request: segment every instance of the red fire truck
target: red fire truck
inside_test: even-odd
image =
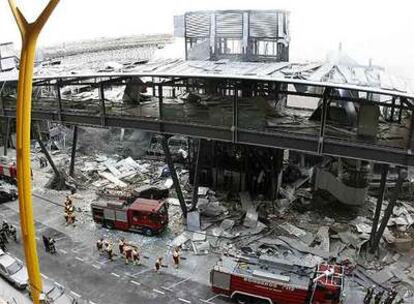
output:
[[[93,218],[95,222],[101,224],[105,227],[111,229],[117,229],[144,233],[146,235],[151,236],[161,232],[168,226],[168,211],[166,203],[156,200],[137,198],[131,205],[124,202],[97,202],[91,204]]]
[[[269,257],[251,258],[239,257],[240,258],[224,257],[214,266],[210,274],[210,280],[213,292],[229,297],[241,303],[274,304],[336,304],[340,303],[342,297],[344,270],[342,266],[323,263],[314,268],[311,268],[290,264],[285,261],[280,260]]]
[[[3,159],[0,159],[0,179],[3,179],[9,182],[16,183],[17,173],[16,164],[13,162],[9,162]]]

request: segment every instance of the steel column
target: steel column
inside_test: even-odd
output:
[[[406,169],[400,168],[399,167],[398,177],[392,196],[385,211],[379,228],[374,239],[374,241],[371,247],[371,251],[375,251],[378,247],[379,243],[387,225],[390,217],[396,204],[398,197],[399,196],[404,179],[407,177],[407,173]]]
[[[191,210],[193,210],[196,208],[198,201],[198,194],[199,180],[200,164],[200,160],[202,145],[203,139],[197,139],[197,151],[195,167],[194,173],[193,184],[192,203]]]
[[[183,215],[186,219],[187,215],[187,209],[181,189],[181,188],[177,174],[175,168],[170,152],[168,142],[168,137],[164,135],[162,138],[162,143],[167,163],[173,182],[177,195]]]
[[[414,152],[414,110],[412,110],[411,113],[411,117],[410,128],[408,140],[408,149],[410,154]]]
[[[320,156],[323,152],[323,148],[324,138],[326,126],[326,121],[327,117],[328,107],[329,106],[328,101],[330,97],[330,88],[326,88],[324,93],[323,96],[323,100],[321,118],[320,132],[319,136],[318,147],[318,153]]]
[[[55,174],[59,179],[60,177],[60,173],[54,163],[46,147],[40,138],[37,138],[37,140],[40,146],[42,151],[45,155]]]
[[[5,124],[4,141],[4,156],[7,156],[7,149],[9,144],[10,138],[10,126],[11,118],[7,117],[6,120]]]
[[[375,251],[374,244],[375,239],[377,231],[377,228],[380,216],[383,200],[385,192],[387,176],[388,172],[389,166],[388,164],[383,164],[381,167],[381,178],[379,190],[376,207],[372,226],[370,238],[370,243],[371,249],[369,250],[373,253]]]
[[[57,98],[58,104],[57,102],[58,108],[58,115],[59,121],[62,121],[62,107],[61,92],[60,90],[61,82],[59,79],[56,84]]]
[[[4,81],[0,90],[0,101],[1,111],[4,116],[5,112],[5,108],[4,99],[3,90],[5,86],[6,82],[7,81]]]
[[[74,126],[73,133],[72,147],[71,154],[71,159],[69,173],[70,176],[73,177],[74,173],[75,158],[76,154],[76,150],[78,134],[78,127],[76,126]]]
[[[158,93],[159,97],[158,95],[159,107],[159,119],[162,119],[163,117],[162,107],[163,101],[163,93],[162,89],[163,91],[162,85],[158,85]]]
[[[106,126],[106,119],[105,102],[104,90],[104,86],[101,82],[99,89],[99,96],[101,108],[101,124],[102,126]]]
[[[234,88],[233,108],[233,116],[232,135],[232,142],[235,143],[238,141],[237,133],[238,131],[238,89],[236,85]]]

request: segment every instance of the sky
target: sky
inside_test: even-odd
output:
[[[173,33],[173,16],[192,10],[219,9],[285,9],[290,11],[290,31],[291,35],[290,54],[291,61],[318,60],[324,59],[329,51],[336,50],[341,42],[343,50],[361,64],[367,64],[370,58],[374,64],[384,66],[389,72],[414,80],[414,28],[412,21],[414,14],[414,2],[409,0],[272,0],[153,0],[149,1],[129,0],[61,0],[40,36],[38,43],[43,46],[98,37],[113,37],[139,34],[162,33]],[[6,0],[0,0],[0,42],[13,41],[18,49],[20,45],[20,35]],[[29,21],[34,20],[46,4],[48,0],[15,0]]]

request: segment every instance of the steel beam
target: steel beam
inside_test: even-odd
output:
[[[380,216],[383,200],[385,192],[387,176],[389,167],[387,164],[382,164],[381,169],[381,178],[379,190],[378,194],[376,207],[373,221],[370,238],[370,243],[371,249],[369,250],[373,253],[375,252],[375,248],[374,247],[375,243],[375,239],[377,231],[377,228]]]
[[[78,127],[74,125],[73,132],[72,148],[71,153],[71,160],[70,164],[69,175],[72,177],[74,177],[74,168],[75,162],[76,150],[78,134]]]
[[[184,121],[173,121],[161,120],[153,118],[137,117],[125,117],[117,115],[106,115],[106,127],[133,128],[141,129],[146,131],[167,134],[176,134],[186,136],[208,139],[225,142],[233,142],[233,137],[229,126],[214,126],[197,123],[191,123]],[[399,165],[404,166],[414,166],[414,154],[410,153],[406,147],[399,148],[383,146],[358,142],[353,142],[327,137],[324,141],[322,155],[351,158]],[[317,154],[318,142],[318,137],[314,135],[274,130],[270,131],[264,131],[260,130],[239,128],[237,134],[237,143],[243,144],[294,150],[312,154]],[[62,115],[62,123],[101,127],[101,119],[100,115],[90,115],[82,113],[76,113],[64,112]],[[32,120],[46,120],[60,122],[58,115],[55,111],[48,112],[36,110],[32,112]],[[5,109],[5,117],[15,117],[15,110],[9,109]]]
[[[389,220],[395,206],[398,198],[400,194],[403,182],[407,176],[407,170],[402,168],[399,168],[398,177],[395,188],[394,188],[393,192],[383,216],[380,226],[376,234],[373,242],[371,247],[371,251],[376,252],[374,251],[378,249],[378,246]]]
[[[170,152],[168,142],[168,136],[164,136],[162,137],[162,141],[163,149],[165,154],[166,160],[173,182],[177,195],[180,205],[184,218],[188,217],[187,216],[187,209],[184,198],[182,193],[180,184],[175,168]]]

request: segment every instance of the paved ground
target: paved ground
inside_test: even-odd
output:
[[[184,263],[182,269],[164,268],[161,274],[153,272],[153,262],[151,257],[144,259],[142,266],[125,265],[124,261],[118,257],[112,262],[95,251],[94,246],[95,234],[103,233],[93,225],[93,227],[85,220],[85,226],[91,226],[88,230],[84,227],[66,227],[62,224],[61,209],[47,201],[34,197],[34,204],[37,222],[38,252],[43,276],[51,278],[71,290],[72,295],[80,299],[81,303],[134,303],[138,302],[147,303],[226,303],[226,301],[212,293],[208,285],[208,274],[205,270],[205,256],[200,263],[201,267],[197,267],[197,259],[192,259],[188,266]],[[17,202],[0,205],[0,217],[5,218],[11,223],[18,225]],[[53,235],[57,241],[58,254],[54,255],[45,253],[41,239],[41,234]],[[9,244],[9,251],[19,258],[23,259],[21,244]],[[161,248],[155,241],[151,242],[152,250],[157,249],[163,252],[168,252],[167,248]],[[167,255],[166,262],[170,264]],[[73,235],[77,236],[74,242]]]

